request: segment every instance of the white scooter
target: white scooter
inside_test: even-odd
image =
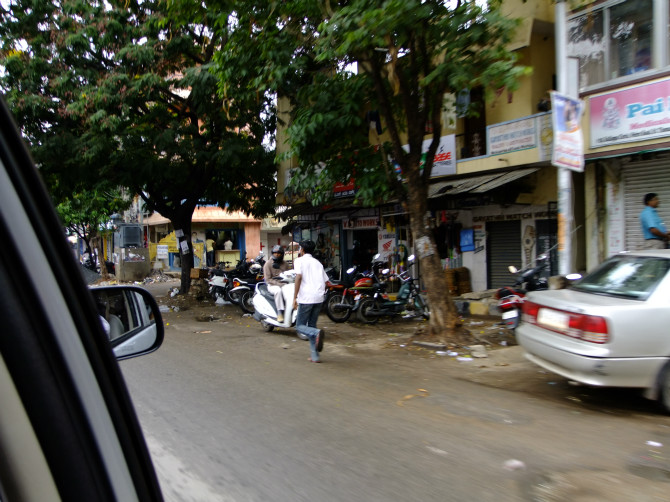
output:
[[[263,281],[256,284],[254,295],[252,301],[255,311],[253,315],[254,319],[260,322],[264,330],[268,332],[272,331],[275,327],[284,328],[288,328],[295,327],[297,315],[297,309],[293,309],[293,300],[295,288],[295,277],[296,275],[294,270],[283,271],[279,276],[286,284],[282,289],[285,304],[284,319],[281,323],[277,321],[277,310],[273,294],[268,291],[267,283]],[[298,333],[299,337],[305,341],[309,338],[305,335]]]

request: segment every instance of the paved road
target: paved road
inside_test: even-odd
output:
[[[180,501],[583,501],[591,500],[652,501],[669,500],[667,449],[670,445],[670,418],[657,414],[653,405],[627,392],[594,391],[574,388],[524,363],[517,348],[497,353],[485,362],[464,363],[396,345],[342,343],[326,345],[323,364],[308,363],[308,346],[290,333],[263,333],[254,321],[240,316],[232,307],[211,307],[215,322],[198,322],[202,312],[179,311],[166,314],[167,327],[165,345],[154,354],[121,363],[153,456],[167,500]]]

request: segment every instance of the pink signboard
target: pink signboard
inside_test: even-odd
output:
[[[665,137],[670,137],[670,78],[628,89],[589,97],[590,111],[590,148],[596,148],[609,145],[633,142]]]

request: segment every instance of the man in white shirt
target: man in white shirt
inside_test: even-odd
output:
[[[299,256],[294,263],[294,269],[296,273],[294,300],[294,308],[297,308],[296,331],[309,337],[311,356],[309,360],[316,363],[320,363],[319,353],[322,349],[325,336],[323,328],[319,329],[316,326],[326,291],[326,284],[328,278],[321,263],[312,256],[316,246],[312,240],[304,240],[300,242]]]

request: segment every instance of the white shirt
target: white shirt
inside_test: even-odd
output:
[[[297,300],[299,304],[314,304],[323,302],[326,290],[325,284],[328,278],[324,270],[323,265],[310,254],[305,254],[294,261],[294,269],[296,274],[301,276],[300,288],[298,292]]]

